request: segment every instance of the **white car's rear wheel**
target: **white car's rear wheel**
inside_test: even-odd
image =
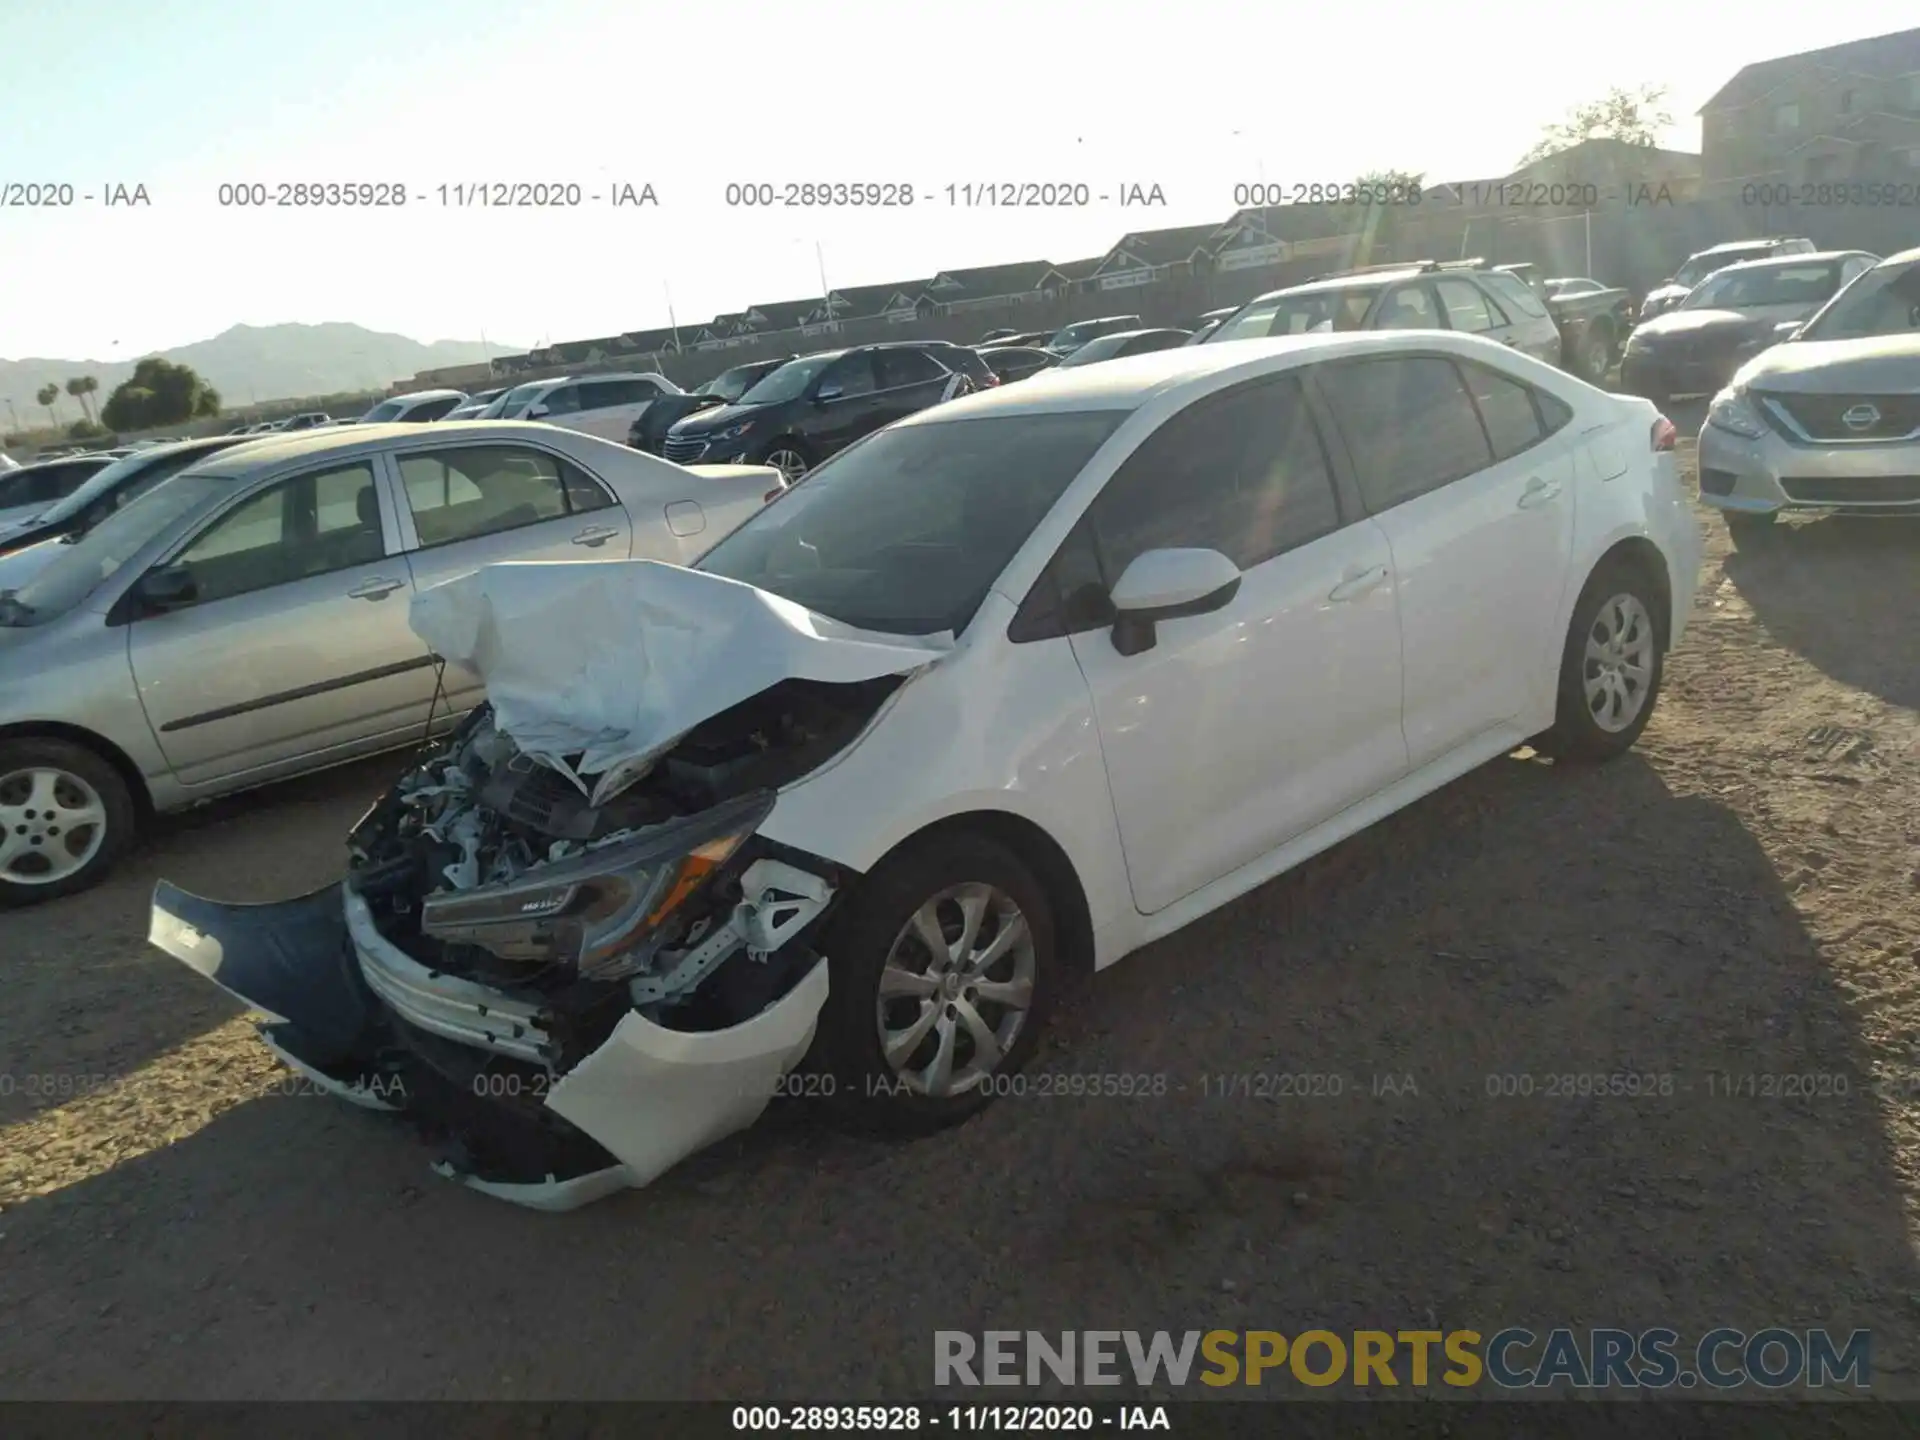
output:
[[[955,832],[930,837],[891,856],[860,882],[822,945],[832,967],[830,994],[816,1033],[815,1064],[832,1075],[836,1109],[864,1127],[908,1134],[932,1131],[963,1120],[1004,1092],[1035,1050],[1058,970],[1052,910],[1045,892],[1017,856],[983,835]]]
[[[1662,680],[1667,619],[1662,595],[1640,564],[1620,556],[1601,564],[1590,578],[1575,605],[1562,657],[1555,726],[1532,743],[1539,751],[1562,759],[1606,760],[1630,749],[1651,718]]]

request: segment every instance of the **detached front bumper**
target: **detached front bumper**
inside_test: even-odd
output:
[[[399,1113],[450,1147],[435,1169],[487,1194],[542,1210],[569,1210],[617,1190],[645,1185],[687,1156],[755,1122],[780,1081],[806,1054],[828,987],[827,964],[818,960],[789,992],[743,1023],[721,1030],[682,1033],[627,1012],[598,1046],[569,1067],[555,1036],[556,1018],[529,1001],[426,968],[380,936],[365,902],[341,883],[293,900],[265,905],[226,904],[196,897],[162,881],[153,897],[149,941],[262,1015],[261,1038],[284,1062],[330,1093],[365,1108]]]
[[[1742,436],[1709,421],[1699,435],[1697,455],[1702,503],[1724,511],[1763,514],[1797,511],[1887,516],[1920,516],[1920,444],[1795,444],[1768,429],[1757,437]]]

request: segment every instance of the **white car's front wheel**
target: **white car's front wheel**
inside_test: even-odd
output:
[[[954,832],[932,835],[890,856],[863,879],[824,939],[832,986],[816,1032],[814,1065],[832,1076],[831,1093],[838,1111],[862,1127],[900,1134],[926,1133],[959,1122],[1010,1089],[1036,1046],[1057,978],[1056,941],[1051,905],[1043,888],[1016,855],[983,835]]]
[[[1555,726],[1532,743],[1543,753],[1562,759],[1606,760],[1624,752],[1633,745],[1651,718],[1662,681],[1667,620],[1662,593],[1648,578],[1643,566],[1621,556],[1601,564],[1586,584],[1574,608],[1562,657]]]

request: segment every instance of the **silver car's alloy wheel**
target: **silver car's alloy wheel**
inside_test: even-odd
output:
[[[972,883],[950,887],[925,900],[895,937],[881,972],[876,1009],[881,1046],[889,1068],[914,1093],[941,1099],[977,1088],[995,1072],[1020,1035],[1032,1003],[1036,962],[1035,944],[1025,917],[1011,896],[991,885]]]
[[[1597,726],[1608,733],[1619,733],[1634,723],[1647,702],[1653,673],[1655,636],[1652,618],[1643,603],[1631,593],[1615,594],[1599,608],[1585,645],[1582,674],[1586,703]]]
[[[794,450],[783,448],[773,451],[768,458],[768,463],[781,471],[788,484],[792,484],[807,472],[809,466],[804,457]]]
[[[107,810],[100,796],[87,781],[69,771],[48,767],[33,767],[0,775],[0,880],[23,886],[49,885],[65,879],[85,867],[98,854],[107,837]]]

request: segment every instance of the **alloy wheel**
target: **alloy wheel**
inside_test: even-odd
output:
[[[941,890],[916,909],[893,941],[880,975],[876,1014],[882,1051],[891,1072],[914,1093],[938,1099],[967,1093],[989,1080],[1014,1046],[1026,1022],[1034,994],[1036,948],[1026,917],[1008,893],[984,883],[967,883]]]
[[[1622,593],[1609,598],[1597,611],[1585,645],[1582,672],[1585,699],[1596,726],[1615,735],[1631,726],[1647,703],[1653,676],[1655,638],[1653,620],[1645,605],[1634,594]]]
[[[774,450],[768,457],[768,463],[780,470],[789,485],[793,483],[806,473],[809,467],[805,457],[789,447]]]
[[[95,859],[107,837],[107,809],[93,785],[69,771],[44,766],[16,770],[0,776],[0,880],[23,886],[50,885],[70,877]]]

